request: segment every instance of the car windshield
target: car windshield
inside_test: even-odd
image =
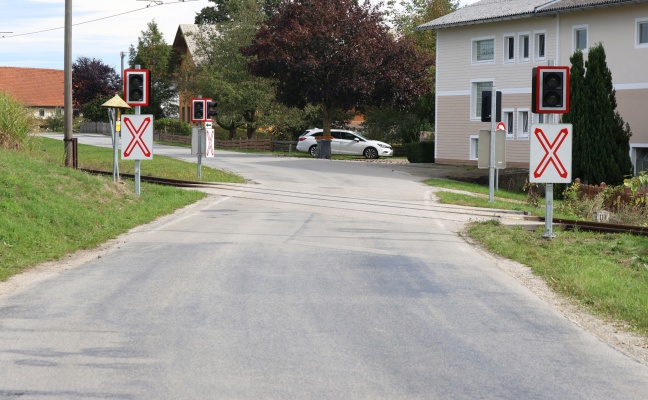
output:
[[[353,133],[360,138],[366,141],[368,140],[368,139],[359,133],[354,131]]]

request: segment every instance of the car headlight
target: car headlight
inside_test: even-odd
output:
[[[391,146],[386,144],[378,143],[378,146],[383,147],[381,148],[391,149]]]

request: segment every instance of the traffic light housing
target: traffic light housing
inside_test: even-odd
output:
[[[570,78],[570,71],[568,66],[542,66],[533,68],[532,75],[532,111],[540,114],[559,113],[563,114],[569,112]]]
[[[206,111],[206,105],[207,99],[197,99],[195,98],[191,100],[191,122],[203,122],[207,120]]]
[[[148,106],[150,97],[150,71],[143,69],[128,69],[124,71],[124,90],[125,102],[130,106]]]
[[[492,104],[492,91],[483,91],[482,93],[481,122],[491,122]],[[502,91],[496,91],[496,122],[501,122],[501,113],[502,95]]]
[[[217,102],[216,102],[211,99],[207,99],[206,105],[207,111],[207,118],[208,120],[212,120],[212,116],[213,117],[217,116],[217,112],[216,108],[217,106]]]

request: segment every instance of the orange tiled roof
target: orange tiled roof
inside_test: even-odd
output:
[[[45,107],[64,107],[64,70],[28,68],[8,67],[0,67],[0,91],[6,92],[10,94],[21,102],[26,106],[36,107],[40,106]]]

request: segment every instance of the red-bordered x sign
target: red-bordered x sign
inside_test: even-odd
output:
[[[206,131],[206,141],[205,154],[206,158],[211,158],[215,157],[214,140],[215,134],[215,130],[211,128],[207,128]]]
[[[530,182],[545,183],[571,183],[572,147],[572,124],[538,124],[531,127],[533,133],[530,136]]]
[[[122,131],[122,159],[131,159],[136,160],[149,159],[153,159],[153,115],[122,115],[123,125],[127,128]]]

